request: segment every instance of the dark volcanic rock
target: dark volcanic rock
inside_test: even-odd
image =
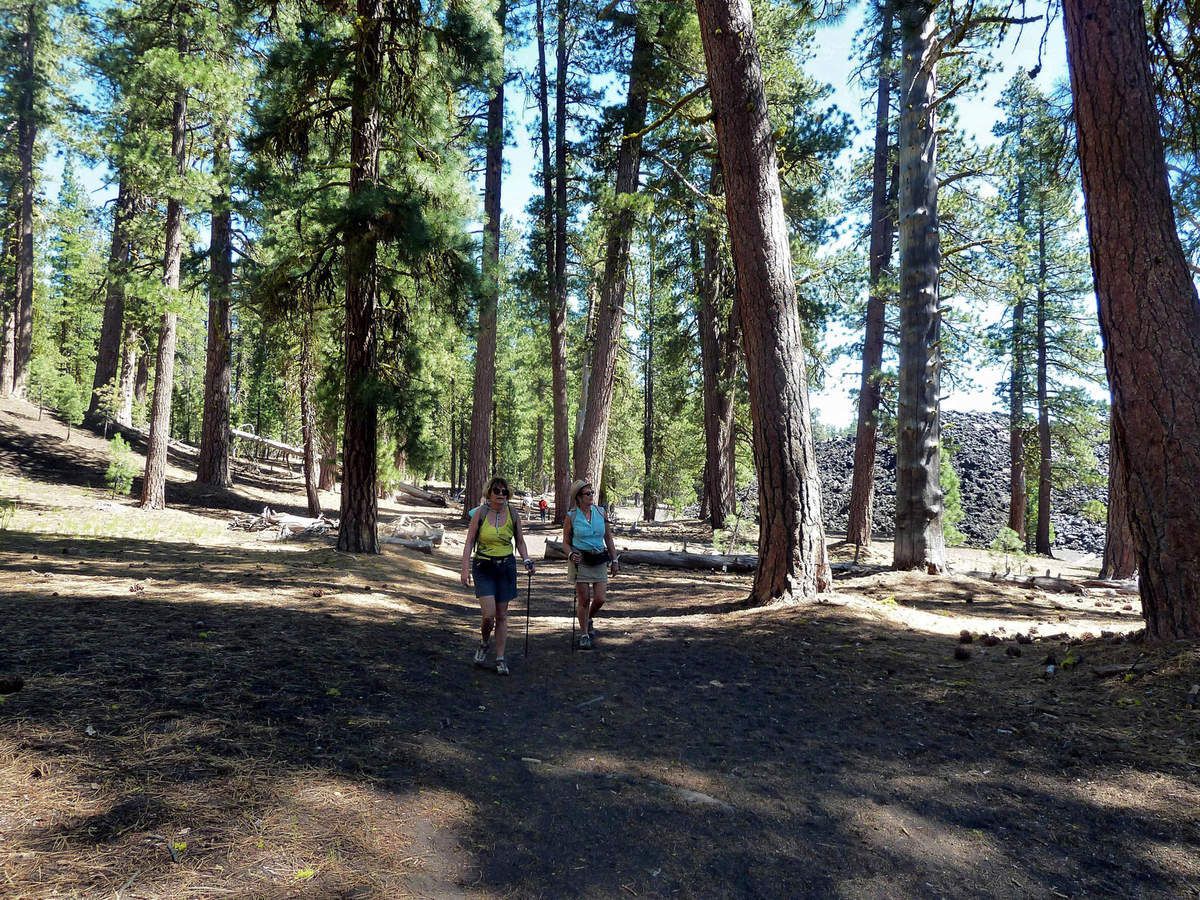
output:
[[[969,546],[988,547],[1007,523],[1009,492],[1009,438],[1006,418],[1000,414],[982,414],[943,412],[943,437],[955,447],[951,463],[959,476],[964,518],[958,525]],[[1054,546],[1095,555],[1104,553],[1105,524],[1092,522],[1081,515],[1082,505],[1091,500],[1107,501],[1102,487],[1079,487],[1053,493],[1051,519],[1055,536]],[[826,527],[833,532],[846,532],[854,455],[854,437],[844,437],[817,444],[816,450],[822,482],[822,495]],[[876,458],[874,517],[876,538],[892,538],[895,513],[895,456],[893,443],[880,440]],[[1101,473],[1107,475],[1107,445],[1096,448]]]

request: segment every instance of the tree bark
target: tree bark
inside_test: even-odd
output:
[[[319,473],[320,453],[312,391],[314,379],[313,344],[313,321],[315,313],[310,302],[306,302],[301,312],[304,318],[301,328],[301,341],[299,367],[300,410],[303,445],[303,465],[308,514],[316,519],[323,514],[319,494]]]
[[[1125,463],[1129,518],[1138,554],[1139,586],[1148,639],[1159,641],[1200,637],[1200,451],[1200,303],[1174,221],[1141,4],[1138,0],[1064,0],[1065,25],[1092,262],[1108,376],[1114,404],[1114,436]]]
[[[337,480],[337,422],[331,423],[322,419],[320,434],[320,457],[318,483],[318,490],[328,491],[332,490]]]
[[[37,3],[29,3],[26,9],[26,30],[19,36],[20,47],[19,91],[17,103],[17,146],[20,192],[16,270],[15,338],[13,358],[13,376],[12,393],[23,398],[28,390],[29,367],[32,353],[34,284],[35,278],[34,245],[34,216],[35,154],[38,126],[35,107],[36,79],[36,56],[39,38]]]
[[[1046,288],[1047,266],[1045,251],[1046,227],[1044,206],[1040,204],[1038,212],[1039,221],[1038,226],[1039,267],[1036,300],[1036,372],[1037,386],[1039,465],[1038,502],[1035,548],[1037,554],[1052,556],[1050,528],[1052,489],[1052,453],[1048,395],[1048,354],[1046,320]]]
[[[488,104],[486,162],[484,192],[484,231],[481,266],[483,275],[476,346],[468,469],[463,520],[469,519],[469,511],[483,492],[488,478],[494,470],[492,432],[495,403],[495,375],[497,312],[500,288],[500,240],[504,137],[504,80],[502,76]],[[501,34],[505,33],[507,0],[500,0],[497,16]]]
[[[902,58],[899,146],[900,322],[899,386],[896,461],[896,522],[893,565],[898,569],[923,569],[932,575],[945,570],[945,553],[942,527],[943,495],[939,478],[940,446],[939,396],[940,388],[940,319],[938,289],[940,254],[937,201],[934,33],[935,25],[932,3],[920,0],[899,7]]]
[[[230,389],[232,369],[231,323],[231,305],[233,278],[232,224],[228,135],[220,132],[215,139],[213,170],[218,180],[220,193],[214,197],[211,219],[209,301],[203,414],[197,482],[222,487],[231,487],[230,458]],[[313,516],[320,515],[319,505]]]
[[[881,377],[886,325],[887,287],[885,279],[890,271],[895,225],[889,186],[890,162],[890,114],[893,85],[892,74],[893,15],[891,3],[884,6],[880,42],[873,166],[869,263],[869,292],[865,320],[862,367],[858,405],[852,485],[849,504],[847,540],[857,547],[870,546],[873,534],[874,473],[878,438],[878,413],[881,401]]]
[[[727,198],[726,204],[736,275],[749,388],[760,511],[759,558],[751,599],[760,604],[791,595],[807,597],[829,589],[833,583],[825,546],[818,474],[812,438],[807,381],[789,242],[779,183],[776,156],[749,0],[696,0]]]
[[[0,397],[9,397],[13,390],[16,320],[16,300],[15,283],[6,280],[0,287]],[[8,223],[3,223],[4,240],[0,255],[0,270],[2,270],[8,259],[14,252],[13,229]],[[13,205],[10,198],[7,210],[11,210]]]
[[[377,237],[369,219],[361,219],[346,232],[345,353],[345,388],[341,509],[337,549],[348,553],[378,553],[377,459],[378,425],[376,334],[375,314],[378,294]],[[351,78],[351,158],[349,199],[350,205],[376,188],[379,178],[380,127],[380,84],[383,66],[382,40],[384,0],[357,0],[354,71]]]
[[[651,241],[646,311],[646,318],[643,329],[645,352],[643,379],[644,394],[643,417],[643,453],[644,461],[643,484],[643,521],[654,522],[657,511],[658,493],[654,478],[655,438],[654,403],[654,351],[656,324],[653,285],[654,249]]]
[[[1127,469],[1120,446],[1115,439],[1115,425],[1110,424],[1109,469],[1106,540],[1099,578],[1107,580],[1125,580],[1133,577],[1137,571],[1137,560],[1136,549],[1130,525],[1127,495]]]
[[[119,393],[120,402],[116,417],[118,423],[127,427],[132,426],[132,410],[134,394],[134,383],[138,370],[138,357],[141,338],[140,332],[133,322],[126,319],[122,335]]]
[[[98,392],[119,377],[120,345],[124,328],[125,285],[124,280],[129,259],[128,239],[126,233],[127,224],[132,213],[133,203],[126,176],[122,173],[119,183],[117,199],[114,208],[105,301],[92,391],[87,412],[88,419],[94,419],[98,416],[100,399]]]
[[[1025,463],[1025,389],[1027,378],[1025,350],[1027,346],[1025,331],[1026,300],[1023,294],[1014,307],[1011,340],[1011,361],[1009,393],[1010,467],[1010,493],[1009,526],[1027,546],[1027,486]],[[1023,173],[1017,176],[1016,219],[1018,233],[1023,241],[1025,232],[1026,181]],[[1025,130],[1023,113],[1019,113],[1018,134],[1023,136]],[[1021,289],[1024,290],[1024,280],[1020,278]]]
[[[140,504],[141,508],[160,509],[165,507],[167,452],[169,440],[176,342],[176,314],[169,306],[162,314],[159,332],[154,389],[147,442],[146,463]],[[163,279],[168,304],[172,303],[179,286],[183,244],[183,206],[178,196],[169,196],[167,204]],[[172,154],[176,176],[182,180],[187,164],[187,90],[181,86],[176,89],[172,120]],[[181,59],[187,51],[187,37],[181,34],[178,42]]]
[[[555,89],[555,106],[554,245],[553,275],[554,292],[550,312],[550,337],[551,349],[553,406],[554,524],[561,525],[567,513],[571,455],[567,387],[567,344],[566,340],[568,199],[567,194],[567,87],[569,60],[567,33],[569,0],[557,0],[557,35]]]
[[[637,16],[628,80],[628,95],[617,162],[613,207],[608,227],[604,267],[601,282],[584,424],[576,446],[574,478],[590,479],[601,489],[615,374],[622,329],[631,236],[636,222],[635,210],[629,201],[638,192],[643,130],[646,124],[655,35],[649,29],[648,16]]]
[[[722,304],[732,287],[732,280],[724,262],[720,237],[713,223],[706,219],[692,230],[701,233],[701,247],[693,240],[693,255],[702,257],[692,264],[698,269],[699,299],[697,318],[700,341],[705,439],[704,498],[708,520],[714,530],[722,528],[735,503],[735,479],[733,447],[734,383],[737,373],[739,333],[736,298],[731,305],[724,327],[721,326]],[[709,193],[714,196],[722,192],[719,162],[715,162],[710,172]]]

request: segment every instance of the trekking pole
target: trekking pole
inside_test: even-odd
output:
[[[527,593],[526,616],[525,642],[524,647],[524,657],[527,658],[529,654],[529,639],[530,611],[532,576],[532,571],[527,570]]]

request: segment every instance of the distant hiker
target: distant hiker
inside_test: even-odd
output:
[[[510,489],[503,478],[493,477],[479,506],[473,510],[464,548],[460,580],[464,586],[470,586],[474,580],[475,594],[481,606],[481,642],[474,656],[475,665],[485,665],[491,634],[495,631],[495,672],[505,677],[510,673],[504,657],[507,634],[507,611],[510,601],[517,596],[517,571],[513,548],[514,541],[527,571],[532,574],[535,568],[527,550],[519,518],[509,504]]]
[[[546,521],[548,512],[548,503],[545,497],[541,497],[538,503],[538,507],[540,515],[540,519],[542,522]]]
[[[581,632],[578,644],[580,649],[591,649],[594,641],[593,619],[604,604],[608,576],[618,574],[618,559],[610,525],[603,511],[593,503],[594,490],[590,482],[580,479],[572,484],[569,494],[569,511],[564,523],[563,540],[564,548],[568,555],[568,578],[575,586],[577,614]]]

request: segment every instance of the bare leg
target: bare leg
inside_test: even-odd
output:
[[[496,624],[496,620],[497,608],[494,596],[478,597],[481,608],[482,619],[481,626],[481,638],[482,644],[487,645]]]
[[[503,659],[505,655],[505,650],[508,628],[508,615],[507,617],[508,603],[500,604],[495,605],[496,619],[495,633],[496,637],[496,659]]]
[[[591,604],[590,593],[591,584],[583,582],[576,582],[576,602],[578,619],[582,633],[587,633],[589,625]]]
[[[606,588],[606,584],[602,582],[598,582],[593,585],[593,591],[592,598],[589,610],[589,620],[599,612],[605,602]]]

